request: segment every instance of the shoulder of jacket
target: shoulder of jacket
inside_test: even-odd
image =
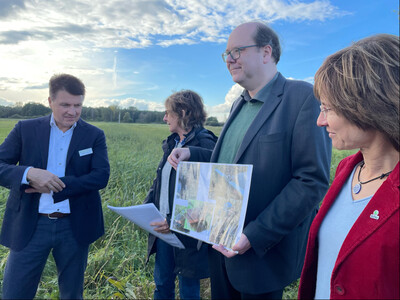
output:
[[[162,145],[161,146],[164,152],[168,151],[168,149],[175,146],[175,138],[177,134],[175,133],[172,134],[167,137],[167,138],[162,141]]]
[[[100,128],[87,122],[82,119],[80,119],[77,121],[77,125],[90,128],[91,129],[98,131],[97,130],[103,131]]]
[[[45,116],[36,118],[21,120],[17,122],[24,125],[27,124],[31,125],[32,123],[49,122],[50,125],[50,115],[47,116]]]
[[[42,126],[42,124],[48,124],[49,128],[50,126],[50,116],[47,116],[43,117],[35,118],[31,119],[19,120],[15,126],[16,129],[24,131],[26,130],[29,132],[35,128],[39,127],[37,126]]]
[[[198,139],[199,140],[206,139],[210,139],[216,141],[217,139],[216,135],[210,130],[206,129],[202,127],[196,134],[194,138]]]
[[[299,80],[286,79],[285,83],[284,88],[287,92],[297,93],[301,92],[299,93],[313,94],[313,85],[307,82]]]

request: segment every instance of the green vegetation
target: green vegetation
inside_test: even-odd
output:
[[[167,126],[159,124],[129,124],[107,123],[93,123],[105,131],[111,167],[111,175],[107,189],[101,190],[106,231],[105,235],[91,246],[86,276],[84,299],[104,299],[108,298],[151,299],[153,294],[154,286],[152,275],[154,264],[154,256],[146,265],[147,236],[145,232],[109,210],[106,205],[121,206],[127,206],[142,203],[151,185],[155,175],[155,171],[162,154],[161,147],[161,142],[169,133]],[[36,298],[56,299],[58,297],[57,276],[54,260],[50,257],[44,271]],[[18,120],[13,120],[0,119],[0,142],[1,144]],[[292,299],[297,298],[297,289],[298,283],[294,282],[286,288],[283,299]],[[2,280],[4,268],[8,253],[8,248],[0,246],[0,283]],[[8,190],[0,187],[0,222],[2,221]],[[344,157],[354,152],[334,151],[331,177],[338,162]],[[210,298],[210,288],[208,280],[202,280],[201,296],[206,299]],[[215,134],[219,135],[221,127],[211,127]]]
[[[163,124],[164,112],[156,111],[145,111],[139,110],[135,107],[122,108],[115,105],[113,105],[106,107],[83,107],[82,113],[81,115],[82,119],[92,122],[107,122],[130,123]],[[39,103],[29,102],[25,104],[19,103],[13,106],[0,106],[0,118],[22,119],[43,116],[48,114],[52,111],[49,107]],[[221,126],[216,117],[209,117],[206,121],[206,125],[213,126]]]
[[[106,107],[84,107],[81,116],[84,119],[92,122],[96,121],[126,123],[157,123],[162,124],[163,122],[164,112],[156,111],[139,111],[136,107],[122,108],[115,105],[113,105]],[[16,119],[31,118],[42,116],[49,114],[51,111],[49,107],[39,103],[29,102],[25,104],[19,103],[13,106],[0,106],[0,118],[12,118]]]

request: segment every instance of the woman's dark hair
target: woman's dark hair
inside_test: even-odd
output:
[[[168,111],[170,111],[178,116],[178,122],[180,127],[189,132],[193,127],[198,127],[203,126],[206,120],[206,114],[203,103],[202,98],[196,92],[189,90],[183,90],[170,95],[165,101],[165,106]]]

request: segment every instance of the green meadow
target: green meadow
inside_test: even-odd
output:
[[[167,126],[158,124],[129,124],[107,123],[92,123],[105,131],[111,168],[111,176],[107,187],[101,191],[106,231],[104,236],[91,245],[86,273],[84,299],[151,299],[154,291],[154,285],[152,275],[154,264],[154,256],[146,264],[147,236],[145,232],[131,223],[109,210],[106,205],[119,206],[128,206],[142,203],[154,179],[155,171],[162,154],[161,147],[161,142],[169,133]],[[38,291],[37,298],[58,299],[57,274],[55,264],[51,256],[50,256],[46,265]],[[0,119],[0,142],[1,144],[18,120]],[[334,151],[332,156],[331,177],[332,178],[339,160],[355,151]],[[3,273],[8,253],[8,248],[0,246],[0,281],[2,283]],[[285,289],[284,299],[293,299],[297,297],[297,281]],[[0,187],[0,222],[2,221],[8,190]],[[201,294],[204,299],[210,299],[210,289],[209,282],[206,278],[201,285]],[[219,135],[221,127],[209,127],[215,134]]]

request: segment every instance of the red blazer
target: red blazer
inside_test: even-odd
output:
[[[377,191],[352,227],[344,241],[339,253],[332,274],[330,299],[400,299],[399,281],[400,283],[399,239],[399,162],[390,175]],[[298,299],[314,299],[315,291],[318,255],[318,242],[317,235],[322,221],[357,163],[363,159],[361,151],[342,160],[338,166],[334,180],[324,199],[320,209],[311,226],[309,235],[305,261],[301,277],[298,295]],[[371,217],[375,210],[379,210],[378,219]]]

